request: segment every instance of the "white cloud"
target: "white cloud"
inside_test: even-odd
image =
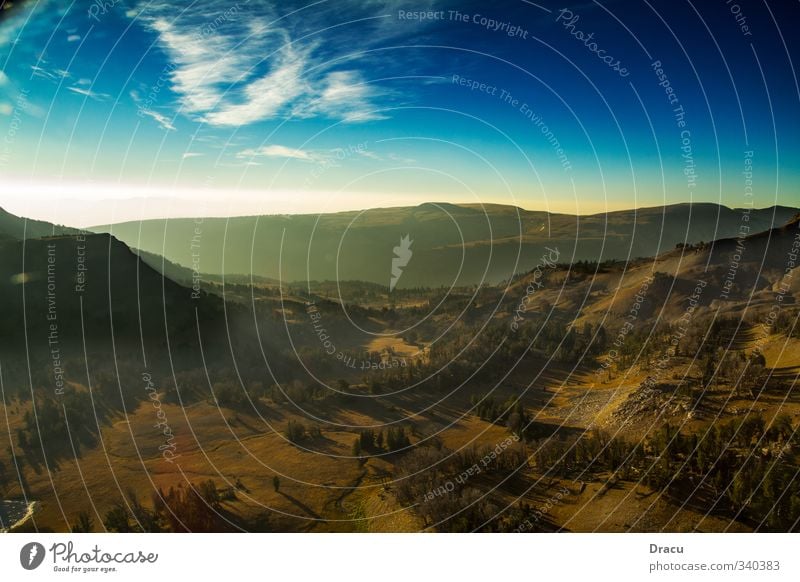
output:
[[[132,90],[129,94],[133,100],[138,106],[137,110],[137,114],[141,117],[147,116],[154,120],[164,129],[173,131],[177,130],[172,121],[169,117],[159,112],[154,110],[146,103],[144,103],[136,90]]]
[[[99,93],[88,89],[81,88],[81,87],[72,86],[67,88],[68,90],[75,93],[97,101],[103,101],[108,99],[111,97],[108,95],[103,93]]]
[[[138,110],[138,114],[150,117],[156,121],[162,128],[167,130],[176,131],[177,129],[173,124],[171,119],[164,115],[158,112],[151,109],[141,108]]]
[[[233,126],[244,125],[274,117],[280,113],[291,102],[301,96],[307,89],[302,78],[305,59],[290,48],[285,50],[272,70],[262,77],[253,81],[244,88],[241,102],[223,103],[214,111],[210,112],[205,116],[205,120],[212,125]]]
[[[367,150],[361,150],[363,151],[358,151],[357,153],[362,156],[370,159],[382,161],[383,159],[381,156],[374,152]]]
[[[80,40],[82,38],[78,35],[76,34],[72,34],[67,37],[67,41],[70,42],[75,42]]]
[[[294,148],[276,144],[254,148],[248,148],[237,153],[236,157],[240,159],[267,158],[274,158],[291,159],[334,166],[338,166],[340,161],[353,156],[358,156],[372,160],[381,161],[385,160],[382,156],[361,146],[355,147],[311,150]]]
[[[182,159],[186,159],[203,156],[204,154],[196,152],[184,152],[182,155]]]
[[[319,153],[298,149],[288,147],[280,145],[270,145],[255,149],[247,149],[237,153],[237,157],[242,158],[265,157],[271,157],[297,159],[305,161],[314,161],[319,159]]]
[[[51,80],[56,80],[57,76],[53,73],[45,68],[37,65],[32,65],[31,70],[33,71],[32,76],[37,77],[43,78]]]
[[[334,71],[325,77],[322,89],[316,98],[308,104],[301,105],[296,112],[298,115],[307,117],[319,114],[329,117],[338,117],[351,122],[382,119],[386,117],[374,111],[375,107],[371,103],[375,90],[366,83],[358,71]]]
[[[266,5],[252,5],[233,11],[225,2],[208,2],[202,10],[184,13],[175,19],[173,6],[166,4],[149,4],[137,13],[138,21],[157,36],[158,43],[169,59],[172,67],[167,73],[172,91],[177,95],[182,112],[212,126],[235,127],[284,116],[314,117],[318,116],[354,122],[382,119],[382,115],[374,112],[379,90],[365,82],[360,72],[354,70],[336,71],[330,63],[342,62],[318,54],[319,42],[307,40],[284,19],[273,20]]]

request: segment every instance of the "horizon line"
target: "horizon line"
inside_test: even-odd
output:
[[[220,215],[214,214],[198,215],[159,216],[93,224],[86,226],[74,226],[64,223],[57,223],[44,219],[7,211],[4,204],[0,202],[0,211],[10,214],[24,220],[47,222],[59,226],[84,230],[128,223],[158,220],[194,220],[201,218],[205,220],[271,217],[300,217],[333,215],[386,210],[406,210],[419,208],[426,205],[437,206],[455,206],[461,208],[499,207],[513,209],[527,213],[542,213],[550,215],[589,217],[615,213],[649,210],[680,206],[693,206],[708,205],[735,211],[746,209],[760,211],[778,208],[796,209],[800,212],[800,207],[780,204],[773,204],[768,206],[732,207],[719,202],[707,201],[690,201],[616,208],[598,212],[576,213],[551,211],[537,208],[526,208],[519,205],[494,202],[448,202],[433,200],[410,205],[386,206],[375,206],[337,210],[329,212],[301,212],[249,213],[229,215]],[[149,200],[145,197],[132,197],[121,199],[108,199],[97,201],[84,201],[88,204],[107,203],[126,201]]]
[[[399,210],[416,209],[426,205],[439,206],[456,206],[460,208],[498,207],[513,208],[528,213],[543,213],[551,215],[590,217],[614,213],[648,210],[680,206],[692,206],[707,205],[734,211],[746,209],[760,211],[776,208],[794,209],[800,211],[800,206],[795,206],[776,204],[760,207],[731,207],[719,202],[699,201],[694,201],[667,203],[660,205],[650,205],[630,207],[624,207],[597,212],[581,213],[558,212],[493,202],[482,203],[468,202],[447,202],[427,201],[415,205],[366,207],[324,212],[299,212],[228,215],[216,215],[163,217],[147,218],[139,220],[126,220],[119,222],[92,225],[84,228],[95,228],[133,222],[141,222],[155,220],[167,220],[226,219],[258,218],[265,217],[301,217],[331,215],[387,210]]]

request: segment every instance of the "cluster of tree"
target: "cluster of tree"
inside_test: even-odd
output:
[[[602,273],[607,272],[609,267],[613,264],[608,262],[598,263],[597,261],[583,260],[579,260],[570,265],[570,272],[576,274],[587,274],[592,275],[598,273]]]
[[[745,351],[728,351],[718,348],[715,353],[704,352],[697,361],[701,372],[701,384],[703,388],[717,387],[722,383],[731,386],[737,395],[748,394],[754,398],[767,386],[770,379],[766,366],[766,360],[761,352],[754,352],[748,355]]]
[[[285,437],[291,442],[296,444],[308,438],[315,439],[321,437],[321,428],[316,423],[308,426],[301,422],[296,420],[289,420],[285,432]]]
[[[493,322],[480,329],[460,321],[456,323],[448,336],[440,338],[434,345],[430,346],[424,359],[409,359],[406,366],[385,369],[374,372],[364,379],[368,386],[376,383],[376,389],[394,391],[417,382],[426,390],[450,390],[469,380],[476,382],[485,382],[507,370],[509,364],[515,361],[524,354],[529,346],[522,342],[508,338],[508,327],[498,322]]]
[[[31,406],[23,415],[23,426],[16,430],[17,444],[31,462],[37,462],[46,457],[53,459],[79,453],[83,446],[90,447],[96,443],[98,422],[91,397],[87,392],[79,392],[71,386],[66,386],[63,395],[49,397],[41,394],[37,397],[35,407]]]
[[[305,425],[299,421],[289,420],[285,431],[285,435],[288,440],[293,443],[297,443],[305,439],[307,435],[307,431]]]
[[[476,415],[483,420],[491,423],[504,424],[510,409],[513,405],[513,401],[507,401],[501,404],[495,401],[494,396],[485,396],[481,399],[477,394],[473,394],[471,398],[471,404]]]
[[[800,436],[787,415],[779,415],[768,424],[761,415],[751,414],[720,425],[710,425],[705,433],[685,435],[669,424],[662,425],[653,435],[639,442],[631,442],[621,437],[611,437],[597,430],[576,440],[551,439],[541,445],[536,456],[536,465],[541,472],[565,477],[610,472],[614,479],[635,479],[673,496],[682,504],[690,494],[694,503],[707,503],[706,511],[724,511],[733,518],[745,520],[764,529],[779,531],[800,531],[800,482],[794,477],[800,469],[797,458]]]
[[[504,531],[509,523],[497,521],[504,503],[496,487],[501,480],[507,483],[521,478],[518,470],[527,465],[527,456],[521,443],[509,445],[498,454],[495,448],[488,446],[473,446],[454,452],[437,445],[416,447],[398,463],[398,477],[394,486],[398,499],[404,504],[413,505],[427,527],[446,532],[493,531]]]
[[[788,305],[784,305],[782,310],[776,316],[772,325],[772,331],[775,333],[781,333],[787,336],[795,339],[800,338],[800,325],[798,325],[798,316],[800,312],[796,307],[792,307]]]
[[[264,383],[260,380],[252,380],[243,387],[238,381],[231,379],[217,381],[213,385],[213,394],[218,405],[237,410],[252,410],[260,405],[259,400],[265,398],[269,395],[274,394],[274,392],[265,388]],[[272,388],[277,391],[277,386]]]
[[[404,427],[398,426],[391,426],[386,430],[376,430],[371,428],[361,429],[353,445],[352,452],[354,456],[360,456],[363,452],[372,453],[384,451],[392,452],[403,449],[410,446],[410,439]]]
[[[273,383],[268,388],[262,380],[251,380],[243,387],[241,383],[232,379],[223,379],[213,383],[213,399],[218,405],[237,410],[247,411],[263,405],[264,401],[268,400],[275,404],[295,403],[300,404],[340,397],[340,395],[329,387],[315,380],[304,383],[296,379],[277,384]],[[343,381],[339,380],[335,385],[341,390]],[[345,383],[345,389],[350,385]]]
[[[470,399],[475,414],[484,421],[506,426],[512,434],[526,441],[540,439],[551,434],[554,430],[538,422],[533,421],[521,401],[510,396],[502,405],[490,396],[480,397],[474,394]]]
[[[729,386],[739,394],[749,394],[755,397],[769,382],[776,384],[767,373],[766,362],[759,352],[746,353],[747,341],[752,332],[752,325],[736,318],[700,316],[690,322],[686,329],[666,322],[653,327],[641,326],[634,328],[625,334],[623,340],[615,343],[616,331],[596,335],[595,344],[613,348],[615,353],[613,364],[609,369],[623,370],[638,362],[650,365],[662,358],[682,357],[687,359],[687,368],[683,376],[688,384],[706,390],[724,385]]]
[[[436,297],[442,293],[442,288],[415,287],[411,288],[397,287],[388,294],[386,286],[363,281],[349,280],[345,281],[323,281],[297,282],[291,283],[288,287],[289,292],[305,299],[327,300],[331,299],[342,300],[348,304],[359,305],[363,306],[388,302],[392,304],[400,304],[404,302]],[[455,289],[454,292],[463,292],[463,289]]]
[[[206,480],[196,485],[191,483],[187,486],[171,487],[166,493],[160,489],[152,495],[152,507],[146,507],[133,492],[129,491],[124,501],[117,502],[104,516],[103,525],[107,531],[124,533],[135,532],[215,532],[232,530],[232,518],[225,510],[222,505],[225,500],[232,499],[229,492],[221,492],[212,480]],[[91,516],[85,512],[80,512],[70,530],[77,533],[92,531],[94,525]]]
[[[685,243],[681,242],[676,244],[675,248],[679,250],[688,251],[699,251],[704,249],[708,247],[714,243],[708,243],[701,241],[695,244],[689,243]]]

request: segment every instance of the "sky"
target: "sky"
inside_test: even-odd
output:
[[[17,2],[0,14],[0,207],[16,214],[78,227],[155,217],[312,213],[437,202],[514,204],[523,208],[582,214],[683,202],[717,202],[731,207],[797,205],[800,126],[800,93],[795,66],[799,40],[790,27],[800,14],[795,2],[647,0],[564,3],[515,0],[488,3],[384,0],[295,2],[229,1],[49,1]]]

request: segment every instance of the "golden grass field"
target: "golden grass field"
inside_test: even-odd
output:
[[[175,438],[175,458],[171,463],[159,453],[165,437],[154,425],[157,419],[149,401],[102,426],[100,444],[89,450],[81,450],[77,460],[61,461],[54,472],[25,465],[24,476],[28,498],[38,502],[34,517],[17,530],[63,531],[81,509],[87,509],[96,523],[129,490],[148,492],[212,479],[221,490],[232,488],[236,497],[223,503],[224,512],[233,519],[266,519],[271,528],[292,531],[417,531],[425,526],[413,509],[399,505],[392,491],[397,455],[385,454],[360,462],[350,456],[356,426],[381,425],[388,409],[404,416],[435,403],[426,395],[418,393],[379,403],[369,399],[335,412],[327,420],[347,426],[336,428],[326,424],[321,436],[296,446],[286,440],[284,430],[292,415],[285,406],[266,405],[259,416],[225,409],[207,401],[184,406],[162,404]],[[528,466],[516,480],[497,490],[498,498],[511,505],[521,496],[529,504],[547,506],[546,527],[576,531],[653,531],[667,523],[669,531],[740,531],[746,529],[742,524],[703,513],[691,507],[680,507],[643,485],[602,475],[588,481],[581,493],[579,484],[539,474]],[[592,370],[571,371],[551,365],[533,386],[530,381],[546,360],[531,356],[494,393],[499,400],[516,393],[536,413],[536,420],[581,431],[596,427],[613,426],[612,414],[647,375],[641,369],[625,376],[599,380]],[[434,410],[410,415],[411,443],[436,432],[443,445],[452,451],[479,444],[494,446],[508,436],[507,429],[468,414],[470,393],[459,393]],[[755,401],[732,397],[724,390],[709,396],[720,403],[723,416],[734,416],[751,407],[767,417],[781,411],[800,418],[800,404],[796,398],[782,400],[766,396]],[[800,342],[773,335],[763,346],[768,366],[777,370],[795,370],[800,363]],[[10,405],[7,410],[7,427],[12,433],[22,424],[23,407]],[[645,436],[652,425],[649,417],[624,428],[627,436]],[[700,430],[705,423],[677,411],[669,420]],[[399,354],[412,348],[399,342],[375,340],[375,348],[392,346]],[[22,497],[18,486],[8,490],[7,498]],[[280,489],[276,492],[271,483],[274,475],[280,476]],[[557,492],[570,491],[552,502]],[[677,360],[675,372],[684,364]]]

